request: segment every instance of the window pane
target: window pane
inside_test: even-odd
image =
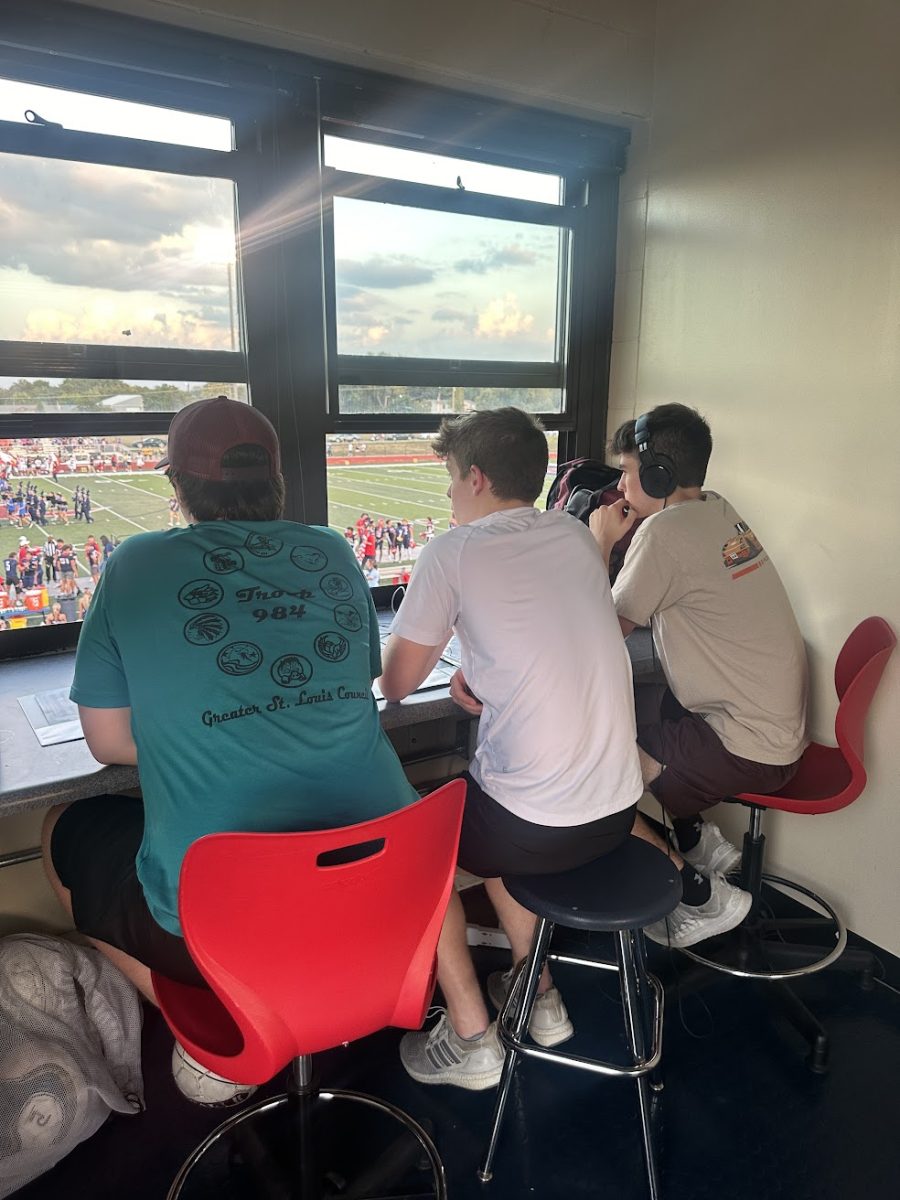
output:
[[[104,380],[80,379],[50,380],[37,378],[17,379],[0,377],[0,414],[105,412],[110,413],[139,412],[173,412],[196,400],[221,395],[243,402],[249,400],[247,385],[240,383]]]
[[[67,623],[81,619],[108,557],[118,543],[135,533],[165,529],[183,520],[169,505],[174,493],[167,479],[154,471],[166,448],[166,436],[143,437],[77,438],[0,440],[0,547],[4,564],[0,595],[0,628],[12,629],[57,622],[52,606],[58,603]]]
[[[328,519],[331,527],[346,535],[371,586],[403,582],[405,573],[410,572],[424,544],[450,527],[451,515],[447,497],[448,477],[444,464],[436,460],[431,447],[434,433],[366,433],[328,435],[327,444]],[[556,432],[547,434],[550,459],[548,486],[556,472]],[[543,508],[543,496],[536,503]]]
[[[473,192],[554,204],[561,204],[561,176],[498,166],[457,158],[397,148],[327,135],[324,139],[324,159],[327,166],[350,172],[454,189],[461,188]]]
[[[227,180],[181,176],[145,170],[0,154],[0,340],[237,350],[241,343],[235,278],[236,236],[234,183]]]
[[[129,101],[118,100],[0,78],[0,120],[25,123],[25,110],[31,110],[48,122],[60,124],[69,130],[126,137],[135,139],[225,151],[233,149],[232,125],[228,119],[178,111]]]
[[[532,413],[550,413],[561,412],[563,408],[563,393],[561,389],[543,388],[481,388],[342,385],[339,390],[339,406],[342,414],[449,414],[498,408],[512,405]]]
[[[555,361],[557,354],[557,316],[562,232],[557,228],[465,215],[444,213],[337,197],[334,206],[338,353],[440,358],[519,361]]]

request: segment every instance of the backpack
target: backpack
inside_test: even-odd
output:
[[[559,468],[556,476],[547,494],[546,509],[566,509],[568,499],[576,489],[585,488],[593,492],[598,490],[615,489],[622,472],[598,460],[582,458],[563,463]]]
[[[562,509],[588,525],[591,513],[600,506],[614,503],[621,498],[616,486],[622,474],[620,470],[594,459],[576,459],[561,465],[548,492],[546,506],[547,510]],[[639,518],[627,533],[613,548],[610,556],[609,571],[610,583],[614,582],[622,566],[633,536],[641,522]]]

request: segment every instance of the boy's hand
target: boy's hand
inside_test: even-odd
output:
[[[479,716],[483,709],[483,704],[470,690],[461,669],[457,669],[450,680],[450,696],[459,707],[472,716]]]
[[[608,567],[611,550],[619,540],[627,534],[637,520],[637,514],[626,506],[626,499],[622,498],[612,504],[598,507],[589,517],[589,527]]]

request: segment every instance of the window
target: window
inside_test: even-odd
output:
[[[325,165],[342,171],[493,195],[557,204],[561,202],[561,181],[558,175],[522,170],[438,154],[432,154],[326,134],[323,140]]]
[[[441,412],[441,388],[433,385],[438,378],[454,389],[468,389],[467,404],[497,406],[503,394],[527,393],[530,410],[557,414],[565,409],[564,360],[568,323],[570,232],[559,203],[563,190],[561,177],[325,135],[325,163],[334,167],[330,180],[333,196],[328,234],[334,255],[329,264],[334,290],[334,345],[337,385],[331,398],[338,412]]]
[[[241,346],[235,280],[236,243],[235,190],[232,180],[185,176],[118,166],[0,153],[0,190],[3,200],[3,236],[0,242],[0,340],[16,341],[237,351]],[[51,222],[54,237],[46,237]]]
[[[170,415],[196,398],[224,393],[246,402],[248,392],[239,267],[237,198],[232,120],[160,105],[151,105],[13,79],[0,79],[0,343],[6,375],[0,381],[0,527],[4,529],[0,630],[78,624],[111,552],[132,533],[167,528],[181,521],[167,480],[153,471],[163,454]]]
[[[195,398],[223,393],[258,406],[279,429],[289,518],[354,530],[362,515],[406,525],[392,556],[385,536],[375,564],[381,585],[401,576],[425,541],[449,527],[445,474],[429,447],[441,416],[514,404],[542,416],[554,458],[601,453],[611,325],[617,189],[627,135],[611,127],[305,59],[300,56],[47,0],[34,0],[0,30],[0,501],[9,546],[59,532],[72,539],[79,588],[91,575],[84,553],[89,530],[117,541],[135,532],[169,527],[168,483],[154,472],[173,413]],[[32,599],[25,634],[50,634]],[[91,523],[82,500],[89,490]]]
[[[230,120],[51,87],[47,87],[28,81],[0,79],[0,120],[48,125],[55,124],[70,130],[227,151],[233,149],[232,129]]]

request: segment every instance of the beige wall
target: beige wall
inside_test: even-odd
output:
[[[809,645],[813,679],[812,733],[833,742],[833,661],[845,635],[863,616],[878,612],[900,630],[900,149],[900,95],[897,88],[900,8],[893,0],[756,0],[669,0],[659,6],[642,305],[634,400],[623,381],[612,412],[642,410],[666,399],[694,404],[710,418],[717,444],[708,483],[728,494],[777,561]],[[840,900],[854,930],[900,954],[898,863],[900,856],[900,657],[890,663],[868,725],[867,755],[870,783],[861,800],[841,813],[816,818],[775,814],[769,823],[774,862]]]
[[[325,58],[530,104],[577,113],[648,116],[652,81],[653,27],[657,0],[455,0],[451,6],[440,0],[261,0],[251,4],[243,0],[92,0],[94,6]]]

